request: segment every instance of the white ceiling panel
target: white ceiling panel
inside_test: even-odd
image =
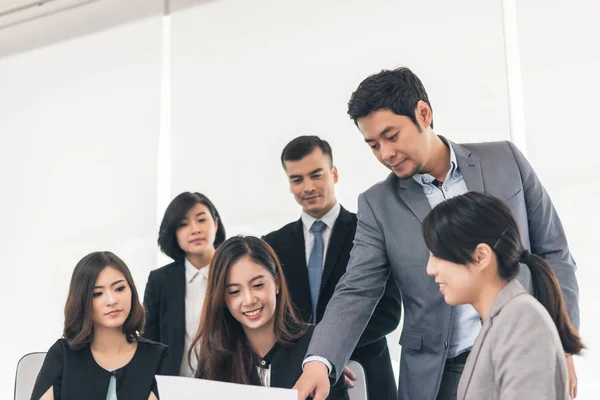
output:
[[[162,14],[163,10],[164,0],[48,0],[40,6],[30,7],[26,6],[40,2],[29,0],[0,0],[0,58],[13,54],[22,52],[93,33],[139,19]]]

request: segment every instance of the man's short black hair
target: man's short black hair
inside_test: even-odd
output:
[[[365,117],[374,111],[388,109],[396,114],[409,117],[417,127],[419,126],[416,119],[415,111],[418,101],[422,100],[432,109],[427,93],[420,79],[409,68],[403,67],[392,70],[383,70],[376,74],[370,76],[361,82],[356,90],[352,95],[348,103],[348,114],[357,125],[357,119]],[[433,128],[433,118],[430,126]]]
[[[285,170],[285,161],[298,161],[313,152],[316,147],[320,148],[324,154],[329,157],[332,165],[333,165],[333,161],[332,150],[329,144],[326,140],[321,139],[317,136],[311,135],[307,135],[303,136],[299,136],[288,143],[284,148],[281,155],[281,163]]]

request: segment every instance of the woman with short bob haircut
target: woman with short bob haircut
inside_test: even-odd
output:
[[[205,195],[198,193],[184,192],[175,197],[166,209],[158,234],[158,244],[163,253],[172,258],[174,262],[153,271],[149,275],[143,300],[147,311],[147,323],[143,336],[151,340],[169,345],[168,374],[192,377],[196,361],[187,359],[187,353],[197,329],[203,304],[209,265],[215,253],[215,249],[225,240],[226,233],[222,220],[215,206]]]
[[[437,205],[424,220],[422,228],[425,241],[430,251],[427,273],[434,277],[446,302],[451,305],[471,304],[481,317],[483,325],[467,359],[458,388],[458,399],[511,399],[546,400],[571,398],[565,356],[580,353],[584,347],[567,314],[560,286],[551,266],[542,258],[523,248],[518,226],[509,208],[500,199],[474,191],[449,199]],[[527,266],[531,274],[532,297],[516,278],[523,263]]]
[[[130,271],[124,262],[111,252],[94,252],[82,258],[73,271],[64,312],[65,316],[63,336],[49,349],[33,389],[32,400],[63,399],[116,400],[117,396],[122,399],[135,400],[157,399],[158,394],[154,375],[163,374],[167,350],[166,346],[139,337],[139,332],[143,329],[145,316]]]
[[[302,373],[302,365],[314,327],[301,321],[292,305],[282,268],[274,251],[265,241],[253,236],[237,236],[227,240],[218,248],[210,268],[205,303],[199,328],[190,351],[196,353],[198,364],[195,378],[272,387],[292,388]],[[348,399],[347,390],[343,378],[332,386],[328,399]]]

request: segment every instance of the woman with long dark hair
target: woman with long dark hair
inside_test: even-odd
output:
[[[82,399],[97,400],[114,400],[118,399],[139,400],[156,399],[158,395],[154,375],[165,373],[167,346],[140,338],[138,333],[144,327],[144,310],[141,304],[129,269],[119,257],[109,252],[94,252],[82,258],[74,269],[65,308],[64,335],[49,349],[33,389],[32,400],[78,400]]]
[[[166,209],[159,231],[158,244],[163,253],[172,258],[174,262],[151,272],[148,279],[144,296],[144,303],[147,314],[147,323],[143,336],[151,340],[166,344],[170,349],[170,358],[168,362],[168,374],[192,377],[196,360],[187,358],[188,351],[197,330],[203,305],[209,267],[216,249],[225,239],[225,229],[221,218],[215,206],[205,195],[198,193],[184,192],[175,197]]]
[[[197,355],[198,365],[195,377],[226,382],[285,388],[292,388],[302,373],[302,365],[313,331],[313,326],[302,323],[292,305],[281,266],[273,249],[261,239],[251,236],[243,237],[239,236],[228,239],[218,249],[210,267],[205,302],[199,329],[190,350]],[[344,380],[340,379],[331,389],[328,399],[348,399]]]
[[[424,238],[431,253],[426,273],[434,277],[446,302],[451,305],[471,304],[480,315],[483,325],[467,360],[458,388],[458,399],[524,399],[533,400],[570,399],[565,354],[579,354],[584,347],[568,316],[558,281],[550,265],[543,259],[523,247],[517,224],[511,212],[503,202],[491,196],[475,192],[471,192],[445,201],[434,208],[424,221],[422,227]],[[531,274],[532,297],[516,278],[523,263],[527,266]]]

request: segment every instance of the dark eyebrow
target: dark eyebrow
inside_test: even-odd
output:
[[[323,168],[318,168],[314,170],[309,172],[308,175],[312,175],[316,173],[324,171],[323,170]],[[290,180],[291,179],[300,178],[303,176],[301,175],[289,175]]]
[[[264,275],[258,275],[250,280],[249,283],[251,283],[259,279],[264,278]],[[231,284],[227,284],[226,287],[227,288],[234,286],[241,286],[240,284],[232,283]]]
[[[120,280],[114,282],[110,285],[111,287],[116,285],[122,282],[126,282],[125,281],[124,279],[120,279]],[[104,288],[104,286],[95,286],[94,289],[100,289]]]
[[[388,133],[395,128],[391,126],[389,126],[385,128],[380,132],[379,137],[383,136]],[[374,139],[365,139],[365,143],[366,141],[367,143],[375,141]]]
[[[264,278],[264,275],[259,275],[255,277],[250,280],[249,283],[251,283],[259,279]]]
[[[197,217],[203,214],[207,214],[205,213],[207,212],[203,211],[198,213],[194,216]],[[184,221],[188,219],[185,215],[181,220],[182,221]]]

